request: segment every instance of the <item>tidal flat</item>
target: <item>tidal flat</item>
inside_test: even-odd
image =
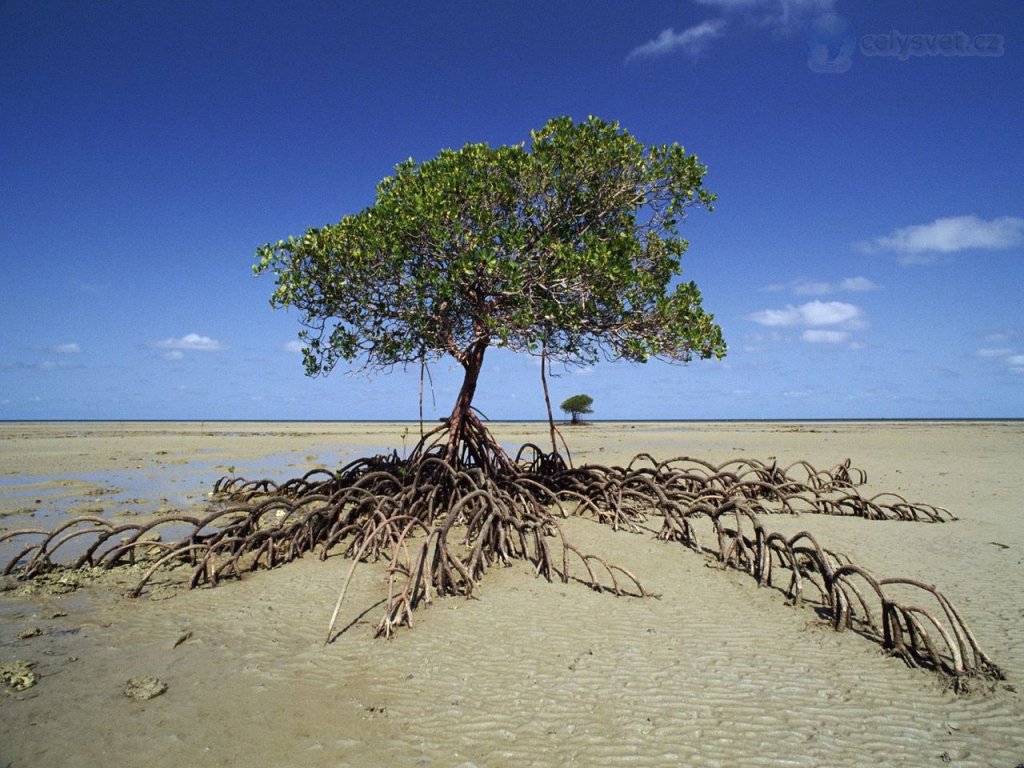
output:
[[[0,694],[0,765],[27,766],[282,764],[301,766],[827,765],[1012,766],[1024,761],[1024,506],[1019,483],[1024,469],[1024,422],[912,422],[600,422],[562,429],[576,463],[624,464],[641,451],[663,459],[689,455],[717,463],[739,457],[830,467],[848,458],[867,473],[866,493],[887,491],[949,509],[955,522],[917,523],[807,514],[770,516],[765,527],[790,534],[805,530],[881,576],[906,576],[936,585],[952,600],[1007,679],[958,696],[933,672],[909,667],[855,632],[836,633],[810,606],[792,607],[777,589],[761,588],[743,572],[722,569],[705,556],[645,533],[616,532],[585,518],[565,521],[574,543],[626,567],[661,598],[613,597],[574,583],[546,583],[523,562],[489,572],[476,599],[437,599],[390,641],[372,637],[387,584],[381,562],[356,569],[341,621],[349,628],[329,646],[322,639],[350,561],[310,557],[210,589],[157,589],[127,600],[125,578],[68,578],[53,588],[33,588],[6,576],[0,596],[0,661],[21,675]],[[12,422],[0,424],[0,533],[21,527],[47,527],[74,514],[132,518],[206,509],[215,479],[228,474],[284,480],[318,467],[336,468],[362,455],[413,448],[420,425],[389,423]],[[549,444],[546,423],[491,424],[503,445]],[[142,701],[125,695],[127,681],[150,678],[167,685],[158,695]]]

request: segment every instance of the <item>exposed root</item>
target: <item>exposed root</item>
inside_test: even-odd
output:
[[[866,569],[851,562],[846,556],[824,548],[806,530],[791,537],[765,531],[757,514],[746,503],[731,501],[716,507],[705,505],[682,514],[683,521],[698,516],[708,516],[714,527],[717,545],[707,550],[723,564],[746,572],[762,586],[771,586],[780,572],[789,577],[784,592],[796,606],[807,599],[803,588],[809,584],[816,588],[815,602],[819,604],[837,631],[854,630],[874,640],[910,665],[931,668],[949,676],[959,691],[970,677],[1003,678],[1002,672],[982,651],[975,637],[950,602],[935,586],[904,578],[877,578]],[[695,541],[681,539],[677,534],[685,525],[672,514],[666,516],[661,538],[674,539],[699,549]]]
[[[387,578],[387,596],[376,634],[388,637],[399,627],[411,625],[414,611],[437,597],[457,595],[472,598],[489,567],[525,560],[545,579],[574,580],[617,595],[652,596],[633,573],[571,544],[558,520],[572,514],[591,517],[614,528],[635,532],[654,530],[659,537],[711,555],[724,565],[749,573],[762,586],[778,586],[796,606],[808,599],[820,605],[838,632],[853,628],[909,663],[947,673],[960,690],[971,677],[1002,678],[954,607],[935,587],[908,579],[878,578],[840,554],[823,548],[808,531],[789,537],[765,530],[760,517],[769,513],[857,515],[872,519],[942,522],[955,519],[947,510],[891,494],[859,495],[867,475],[846,462],[822,471],[802,460],[784,467],[743,457],[718,465],[685,456],[662,462],[642,453],[624,467],[569,467],[559,455],[528,444],[510,458],[474,416],[463,424],[461,440],[453,441],[446,425],[424,436],[407,458],[393,454],[360,459],[336,471],[314,470],[282,484],[231,477],[218,480],[213,491],[224,506],[200,518],[181,514],[147,523],[117,524],[99,517],[74,518],[52,530],[12,530],[0,536],[0,542],[17,538],[29,542],[7,562],[2,572],[27,579],[61,567],[96,568],[143,561],[149,566],[130,595],[138,596],[157,573],[169,567],[188,567],[190,587],[210,585],[262,568],[273,568],[314,551],[321,559],[338,552],[353,560],[327,628],[330,642],[354,571],[360,562],[383,561]],[[714,540],[702,544],[697,523],[702,517],[712,521]]]

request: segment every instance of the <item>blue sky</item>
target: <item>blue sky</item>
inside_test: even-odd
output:
[[[369,378],[337,371],[324,379],[305,378],[295,344],[298,315],[269,308],[272,279],[251,277],[255,247],[333,221],[372,204],[375,183],[406,157],[423,160],[468,142],[518,143],[556,114],[617,120],[644,143],[679,142],[708,165],[707,186],[720,197],[714,212],[694,211],[682,227],[691,244],[683,275],[698,282],[730,345],[727,359],[680,366],[609,364],[563,372],[550,383],[556,404],[573,393],[589,393],[599,418],[1024,417],[1024,98],[1024,5],[1018,2],[880,3],[843,0],[680,0],[676,2],[63,2],[0,0],[0,419],[70,418],[299,419],[415,418],[419,371]],[[537,362],[495,351],[487,358],[476,402],[490,418],[544,418]],[[455,368],[437,365],[428,417],[446,414],[460,382]]]

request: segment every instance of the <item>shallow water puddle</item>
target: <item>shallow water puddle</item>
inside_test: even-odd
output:
[[[94,472],[8,477],[0,477],[0,535],[22,529],[51,530],[72,519],[94,517],[130,524],[144,518],[171,516],[177,513],[200,516],[211,509],[212,486],[222,476],[236,476],[250,480],[269,479],[282,482],[317,468],[338,469],[355,459],[389,452],[379,446],[351,446],[339,451],[289,452],[251,459],[240,459],[234,464],[207,459],[134,468]],[[24,535],[0,541],[0,568],[29,544],[40,539]],[[93,536],[84,535],[60,548],[62,562],[80,556],[94,540]],[[191,532],[189,524],[170,523],[155,530],[163,541],[172,541]]]

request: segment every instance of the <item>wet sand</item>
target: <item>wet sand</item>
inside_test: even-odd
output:
[[[720,570],[699,554],[645,535],[615,533],[586,519],[569,521],[573,542],[631,569],[661,600],[620,598],[534,578],[526,564],[489,572],[477,600],[446,599],[415,615],[415,626],[387,642],[372,637],[384,592],[383,570],[372,565],[358,568],[340,622],[352,627],[327,647],[322,640],[349,561],[307,559],[213,589],[179,592],[157,590],[135,601],[119,597],[124,585],[102,582],[67,591],[11,589],[0,594],[0,661],[31,660],[38,684],[0,696],[0,765],[32,765],[560,766],[866,766],[1017,766],[1024,758],[1024,515],[1020,487],[1024,457],[1024,423],[599,424],[564,430],[576,462],[623,463],[642,450],[664,459],[685,454],[718,462],[741,456],[830,467],[848,457],[869,473],[865,493],[887,491],[948,508],[959,520],[941,525],[813,516],[771,516],[766,527],[791,533],[805,529],[880,575],[913,577],[937,585],[953,601],[1008,680],[966,696],[955,696],[935,673],[910,668],[855,633],[835,633],[809,608],[790,608],[777,590],[761,589],[743,573]],[[375,424],[12,423],[0,427],[0,527],[30,527],[68,514],[145,515],[202,507],[214,479],[229,472],[286,479],[320,464],[334,466],[366,453],[413,444],[417,425]],[[167,693],[142,703],[123,696],[125,680],[145,674],[166,681]],[[495,431],[506,444],[548,443],[545,425],[499,425]]]

